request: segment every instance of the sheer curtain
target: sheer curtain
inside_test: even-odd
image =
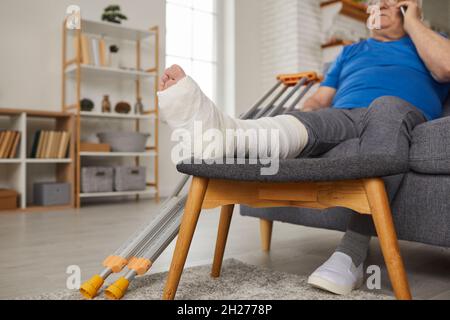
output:
[[[175,64],[179,64],[193,79],[197,81],[206,95],[215,101],[217,96],[217,0],[166,0],[166,67]]]

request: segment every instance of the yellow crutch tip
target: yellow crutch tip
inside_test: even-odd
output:
[[[106,297],[111,300],[120,300],[125,294],[127,290],[129,285],[129,281],[123,277],[121,277],[115,282],[106,289],[105,292]]]
[[[104,282],[104,279],[98,275],[94,275],[93,277],[81,285],[79,292],[87,299],[92,299],[96,296],[98,291],[102,286]]]

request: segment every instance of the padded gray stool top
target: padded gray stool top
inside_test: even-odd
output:
[[[353,180],[383,177],[406,173],[409,171],[409,166],[408,161],[400,160],[391,156],[381,155],[358,155],[339,158],[301,158],[297,159],[281,160],[279,164],[279,172],[275,175],[261,175],[261,169],[270,166],[259,163],[250,165],[248,160],[243,164],[237,164],[237,160],[232,164],[195,164],[194,159],[191,159],[191,164],[180,163],[177,167],[178,171],[185,174],[205,178],[226,180],[256,182],[303,182]]]

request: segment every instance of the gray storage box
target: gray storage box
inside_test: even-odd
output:
[[[113,183],[114,169],[111,167],[83,167],[81,170],[81,193],[96,193],[113,192]]]
[[[33,186],[33,204],[40,206],[47,206],[66,205],[70,204],[71,198],[71,187],[70,183],[35,183]]]
[[[119,167],[115,167],[114,188],[115,190],[120,192],[127,191],[141,191],[146,189],[146,167],[131,167],[121,166]]]

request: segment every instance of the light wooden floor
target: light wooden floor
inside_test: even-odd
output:
[[[99,271],[104,257],[111,253],[139,227],[157,215],[157,205],[152,200],[111,205],[90,205],[78,211],[73,210],[24,214],[8,213],[0,213],[0,299],[6,299],[37,294],[65,289],[67,265],[80,265],[84,279]],[[251,264],[269,267],[281,271],[307,276],[331,255],[341,237],[341,233],[313,229],[286,224],[276,223],[274,227],[272,252],[268,255],[261,252],[259,241],[259,222],[255,219],[242,217],[236,213],[232,224],[225,258],[232,257]],[[422,299],[450,299],[450,250],[411,243],[402,242],[401,246],[414,297]],[[219,215],[219,211],[215,210],[202,213],[187,262],[188,266],[200,265],[212,262]],[[174,246],[173,242],[152,268],[151,273],[165,271],[169,268]],[[377,241],[373,239],[368,263],[384,266]],[[391,294],[386,273],[383,266],[382,284],[384,293]]]

